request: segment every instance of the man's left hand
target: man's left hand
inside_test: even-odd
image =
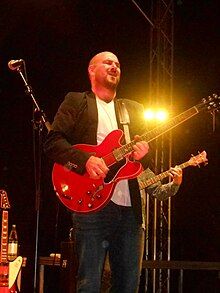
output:
[[[143,141],[139,141],[140,137],[141,136],[137,135],[133,139],[137,141],[136,143],[133,147],[134,151],[133,151],[132,155],[135,160],[139,160],[143,158],[148,152],[149,150],[149,146],[147,142]]]
[[[180,185],[182,182],[182,175],[183,173],[181,168],[177,166],[174,166],[176,167],[170,169],[170,175],[173,179],[173,183],[178,184],[176,185]]]

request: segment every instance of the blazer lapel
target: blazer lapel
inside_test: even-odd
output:
[[[90,133],[90,138],[91,144],[97,145],[97,137],[98,119],[98,112],[97,107],[96,100],[95,96],[93,92],[90,92],[86,94],[88,109],[88,114],[90,126],[89,125]]]

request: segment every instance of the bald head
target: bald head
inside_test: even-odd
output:
[[[102,51],[104,52],[101,52],[97,54],[93,57],[92,58],[89,63],[89,66],[94,65],[102,60],[108,58],[113,58],[118,60],[117,56],[111,52],[107,51]]]

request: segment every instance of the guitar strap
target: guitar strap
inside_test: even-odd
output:
[[[117,108],[119,120],[120,122],[123,126],[124,131],[125,139],[126,144],[130,142],[131,142],[130,134],[129,129],[130,119],[129,114],[127,110],[126,106],[122,98],[116,101],[117,105]],[[144,189],[140,189],[141,201],[142,219],[142,226],[145,230],[146,226],[146,194]]]
[[[124,133],[125,137],[125,140],[126,144],[130,142],[131,141],[130,136],[129,130],[130,118],[125,104],[123,100],[124,99],[120,99],[116,101],[117,105],[118,116],[119,118],[120,124],[124,125],[123,126]]]

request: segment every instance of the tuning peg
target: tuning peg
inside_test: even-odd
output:
[[[215,99],[219,99],[220,101],[220,96],[216,95],[218,94],[213,94],[213,96]]]
[[[200,168],[200,164],[199,163],[197,164],[198,168]],[[200,151],[198,151],[198,154],[200,154]],[[201,158],[201,155],[200,156]]]
[[[195,158],[194,154],[191,154],[191,157],[194,158],[195,165],[197,165],[200,169],[200,166]],[[198,153],[199,153],[199,152],[198,151]]]

